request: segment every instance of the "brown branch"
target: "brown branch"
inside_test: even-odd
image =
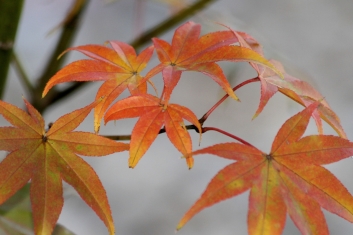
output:
[[[5,89],[8,71],[11,60],[13,48],[15,41],[16,34],[21,14],[23,6],[23,0],[8,1],[4,0],[0,2],[0,100],[2,97]]]
[[[209,4],[215,1],[216,0],[199,0],[194,3],[188,7],[179,11],[179,12],[168,19],[164,21],[160,24],[148,30],[144,33],[138,38],[133,41],[130,45],[132,45],[135,49],[142,46],[151,41],[151,38],[162,34],[183,21],[189,17],[193,16],[196,12],[201,10],[208,6],[208,4]]]
[[[49,80],[62,66],[65,61],[66,54],[64,54],[59,61],[58,56],[65,50],[70,46],[77,32],[79,25],[80,20],[88,4],[88,0],[76,0],[71,8],[77,8],[74,12],[74,14],[70,15],[63,23],[63,28],[57,44],[50,57],[41,76],[39,78],[33,94],[31,98],[31,102],[36,108],[39,112],[43,112],[46,108],[55,102],[59,100],[58,98],[59,96],[64,97],[62,91],[59,91],[55,88],[51,89],[51,90],[46,97],[42,99],[41,95],[44,88],[46,84]]]

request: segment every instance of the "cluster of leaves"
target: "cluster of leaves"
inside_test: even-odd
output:
[[[133,47],[120,41],[109,41],[111,47],[96,45],[87,45],[70,48],[65,51],[78,51],[91,58],[72,62],[54,75],[47,84],[43,92],[43,97],[57,84],[75,81],[104,81],[97,93],[94,102],[83,108],[62,116],[46,130],[43,119],[37,110],[25,99],[27,112],[0,100],[0,113],[13,126],[0,128],[0,149],[10,152],[0,164],[0,205],[31,180],[30,194],[35,234],[50,234],[55,226],[63,205],[62,179],[73,186],[82,198],[96,213],[106,225],[110,234],[114,234],[114,225],[105,191],[96,173],[80,156],[103,156],[116,152],[129,150],[129,167],[135,167],[159,134],[165,132],[171,142],[184,157],[189,168],[193,166],[193,156],[200,154],[212,154],[236,161],[223,169],[212,179],[203,195],[184,216],[177,227],[179,229],[198,212],[207,207],[250,189],[248,221],[249,234],[282,234],[287,212],[302,234],[329,234],[321,207],[353,223],[353,198],[341,183],[327,170],[319,165],[332,163],[353,155],[353,143],[348,141],[337,116],[319,93],[307,83],[287,74],[279,62],[265,59],[260,44],[248,34],[230,29],[200,36],[201,26],[192,22],[188,22],[176,29],[171,44],[159,38],[152,38],[153,44],[137,55]],[[254,117],[260,114],[270,98],[278,91],[304,106],[304,110],[286,121],[275,138],[270,154],[264,153],[240,138],[217,128],[203,126],[209,115],[229,96],[236,100],[235,90],[251,82],[261,82],[261,94],[260,103]],[[184,71],[198,71],[210,77],[226,92],[225,96],[219,101],[200,119],[187,107],[169,103],[170,98]],[[140,117],[132,130],[130,144],[121,143],[99,135],[101,120],[105,122],[134,117]],[[249,62],[258,75],[232,88],[219,65],[218,61]],[[212,129],[239,141],[235,143],[224,143],[193,151],[189,130],[194,130],[201,134]],[[78,132],[73,131],[85,118],[94,107],[94,129],[96,133]],[[155,87],[150,79],[161,72],[163,79],[163,91],[159,97],[148,93],[148,83]],[[311,117],[316,121],[319,135],[302,137]],[[160,62],[142,77],[141,73],[147,65],[155,50]],[[332,126],[339,136],[323,136],[322,119]],[[113,103],[126,88],[131,96]],[[192,124],[186,125],[184,119]]]

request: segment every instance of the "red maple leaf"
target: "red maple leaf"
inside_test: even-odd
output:
[[[286,73],[281,63],[274,60],[269,60],[277,69],[280,73],[274,71],[274,70],[252,62],[249,63],[257,72],[261,83],[261,94],[259,106],[253,118],[257,117],[261,112],[271,97],[278,91],[302,105],[307,107],[316,101],[320,101],[323,105],[320,105],[312,114],[317,126],[319,133],[323,135],[323,128],[321,119],[325,120],[342,138],[347,138],[347,137],[340,123],[338,116],[334,113],[329,105],[321,94],[308,83],[291,76]],[[246,33],[235,31],[228,27],[234,35],[241,46],[246,48],[253,49],[261,55],[264,54],[260,45],[256,40]],[[279,77],[278,74],[281,74],[285,77]]]

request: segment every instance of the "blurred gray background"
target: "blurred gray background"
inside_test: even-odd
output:
[[[223,29],[214,22],[219,22],[241,31],[245,31],[257,39],[263,45],[266,57],[281,61],[289,74],[309,82],[322,93],[341,120],[349,139],[353,140],[352,78],[353,70],[353,0],[286,0],[219,0],[191,19],[203,25],[203,33]],[[199,197],[212,177],[230,162],[210,155],[200,155],[195,158],[195,167],[188,171],[184,160],[180,159],[180,154],[162,133],[135,168],[130,170],[127,165],[128,153],[114,154],[103,158],[85,157],[97,172],[107,191],[116,227],[116,234],[129,235],[166,235],[175,233],[175,227],[183,215]],[[162,1],[123,0],[117,1],[91,0],[82,22],[74,45],[93,44],[102,44],[107,40],[118,40],[129,42],[142,30],[148,29],[172,14],[174,7]],[[248,141],[263,151],[268,152],[274,137],[283,122],[303,108],[280,94],[276,94],[257,118],[250,121],[258,106],[260,90],[259,84],[250,84],[236,92],[241,102],[229,100],[210,116],[205,125],[219,127]],[[62,20],[71,4],[70,0],[28,0],[25,4],[17,37],[15,49],[30,77],[37,77],[41,72],[47,58],[58,37],[58,31],[47,35]],[[177,233],[181,235],[247,234],[247,206],[248,192],[204,210],[198,214]],[[194,72],[185,72],[172,96],[172,101],[189,107],[200,117],[223,95],[223,91],[209,78]],[[59,222],[79,235],[107,234],[106,228],[96,215],[81,199],[69,185],[65,187],[65,203]],[[95,92],[101,83],[93,83],[81,91],[77,96],[66,99],[46,112],[45,119],[48,124],[62,115],[93,101]],[[353,194],[353,160],[350,158],[327,166]],[[233,86],[255,75],[247,63],[221,63]],[[23,107],[21,95],[26,95],[19,82],[15,72],[11,69],[4,101]],[[353,234],[353,225],[337,216],[324,211],[331,234]],[[136,120],[130,119],[110,123],[101,129],[101,134],[129,134]],[[198,135],[192,132],[195,149],[233,140],[216,133],[203,134],[202,144],[198,146]],[[288,216],[284,234],[300,234]],[[78,129],[93,132],[93,114]],[[70,61],[85,58],[77,52],[70,52]],[[161,76],[152,79],[161,92]],[[306,134],[317,134],[315,127],[312,122]],[[173,34],[169,32],[160,37],[169,41]],[[326,124],[325,134],[336,134]],[[155,55],[149,68],[158,63]],[[129,95],[125,92],[122,97]],[[5,123],[2,118],[0,124]]]

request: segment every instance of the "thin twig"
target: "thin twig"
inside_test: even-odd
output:
[[[131,140],[131,135],[102,135],[104,137],[114,140],[126,141]],[[184,127],[188,130],[194,130],[198,133],[199,133],[198,128],[194,125],[187,125]],[[159,132],[158,134],[161,134],[166,132],[166,129],[164,128],[162,128]]]
[[[212,127],[206,127],[202,128],[202,133],[204,133],[208,131],[216,131],[223,134],[240,142],[246,145],[254,147],[254,146],[249,143],[241,138],[227,132],[218,128]],[[115,136],[107,135],[102,135],[102,136],[113,140],[122,141],[127,141],[131,140],[131,135],[113,135]],[[199,133],[198,128],[194,125],[188,125],[184,127],[188,130],[194,130],[198,133]],[[159,132],[158,134],[161,134],[166,132],[166,128],[162,128]]]
[[[57,58],[60,54],[70,46],[75,36],[80,25],[79,22],[82,16],[84,11],[87,7],[89,0],[85,0],[81,1],[78,1],[79,10],[74,11],[75,14],[71,16],[64,22],[62,31],[56,46],[51,55],[45,67],[44,71],[40,77],[39,76],[38,82],[35,87],[35,91],[33,94],[31,102],[37,109],[39,112],[43,112],[46,108],[54,103],[54,100],[57,101],[69,94],[65,91],[58,91],[55,87],[49,92],[47,96],[42,99],[41,95],[44,88],[46,84],[49,80],[62,66],[65,60],[64,59],[66,55],[63,55],[59,61]],[[57,99],[53,99],[52,96],[60,97],[62,98]],[[58,94],[63,92],[64,95]],[[74,89],[70,89],[71,93]]]
[[[160,24],[148,30],[139,37],[129,44],[131,45],[136,49],[149,42],[150,42],[151,38],[162,34],[178,24],[189,17],[193,15],[198,11],[199,11],[204,8],[209,4],[215,1],[216,0],[199,0],[194,3],[188,7],[180,11],[179,12],[168,19],[164,21]]]
[[[30,94],[34,92],[34,87],[30,81],[29,78],[26,73],[15,51],[13,51],[12,56],[12,61],[18,73],[20,80],[21,80],[24,87]]]
[[[205,127],[203,128],[202,129],[202,133],[204,133],[208,131],[215,131],[223,134],[240,142],[244,144],[245,145],[247,145],[255,148],[255,147],[246,141],[242,139],[241,138],[227,132],[218,128],[210,127]]]
[[[206,121],[209,116],[219,105],[223,103],[225,99],[229,97],[229,95],[227,94],[223,96],[215,105],[211,107],[209,111],[206,112],[200,120],[199,120],[202,125],[205,121]],[[233,91],[235,91],[240,88],[247,84],[254,82],[260,81],[258,77],[254,77],[256,78],[249,79],[239,84],[233,88]]]

